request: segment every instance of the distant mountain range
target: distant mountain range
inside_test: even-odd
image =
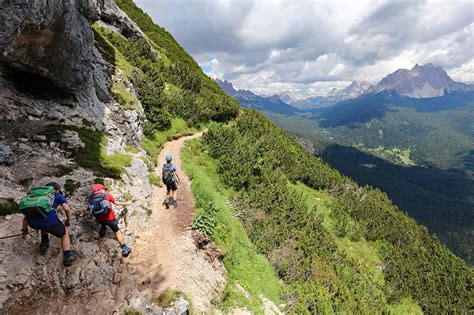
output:
[[[261,96],[256,94],[249,90],[236,90],[231,82],[225,80],[215,79],[215,81],[225,92],[231,96],[235,97],[240,103],[243,107],[252,108],[262,111],[269,111],[273,112],[288,115],[292,115],[299,110],[295,107],[290,105],[283,101],[278,95],[270,96]]]
[[[279,95],[269,96],[261,96],[256,94],[249,90],[236,90],[230,82],[217,79],[215,80],[222,89],[230,95],[235,97],[240,102],[242,106],[284,114],[293,114],[297,112],[301,112],[317,110],[335,105],[342,102],[346,104],[350,100],[383,92],[387,95],[394,95],[393,93],[401,97],[407,97],[416,99],[441,97],[447,94],[458,92],[463,93],[474,92],[474,85],[456,82],[449,77],[445,70],[432,64],[428,64],[421,66],[417,64],[411,69],[400,69],[388,75],[375,85],[371,85],[367,82],[360,82],[354,81],[350,85],[343,89],[333,89],[325,96],[314,96],[303,99],[296,99],[291,93],[285,92]]]
[[[350,85],[343,89],[334,88],[325,96],[315,96],[295,101],[290,104],[302,110],[308,110],[321,108],[330,106],[342,101],[355,98],[359,96],[365,92],[371,85],[367,82],[361,82],[353,81]]]

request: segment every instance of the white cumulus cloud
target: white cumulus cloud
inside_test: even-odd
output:
[[[343,87],[354,80],[374,82],[400,68],[411,68],[415,63],[424,64],[430,62],[445,68],[454,80],[473,82],[474,30],[474,3],[470,1],[434,1],[424,0],[402,1],[368,0],[357,1],[327,0],[136,0],[137,4],[145,10],[160,26],[165,27],[211,76],[231,80],[237,88],[247,88],[263,94],[274,94],[286,90],[302,97],[311,94],[322,95],[333,87]]]

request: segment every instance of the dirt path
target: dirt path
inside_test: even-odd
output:
[[[172,154],[174,163],[177,167],[181,183],[178,188],[178,208],[165,209],[162,203],[166,194],[166,188],[156,188],[153,195],[152,207],[153,213],[151,217],[152,225],[150,229],[139,233],[134,252],[130,259],[130,263],[142,285],[141,290],[148,298],[158,295],[160,291],[167,289],[175,289],[186,293],[192,301],[195,311],[202,312],[209,310],[212,300],[225,283],[225,270],[220,263],[208,261],[205,254],[196,248],[189,229],[195,209],[195,204],[191,189],[191,183],[182,168],[181,157],[180,153],[185,141],[194,138],[200,137],[203,133],[199,133],[185,137],[173,141],[167,142],[159,155],[159,162],[155,171],[158,176],[161,172],[159,168],[164,162],[166,154]]]

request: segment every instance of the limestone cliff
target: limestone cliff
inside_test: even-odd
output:
[[[95,45],[91,24],[99,19],[131,36],[144,36],[137,26],[110,0],[95,1],[87,0],[0,0],[0,211],[16,203],[30,185],[41,184],[54,180],[64,186],[74,212],[73,225],[69,230],[74,248],[79,254],[79,259],[71,268],[61,266],[59,243],[51,238],[51,246],[46,256],[39,256],[37,248],[39,237],[36,231],[29,236],[0,240],[0,308],[3,313],[51,314],[56,313],[81,314],[87,313],[106,314],[131,308],[140,310],[144,313],[161,312],[160,308],[152,305],[140,294],[133,276],[120,255],[119,248],[111,235],[98,242],[97,225],[92,218],[81,216],[84,198],[89,192],[89,187],[99,177],[107,183],[115,196],[134,200],[133,205],[122,209],[118,208],[120,226],[125,232],[128,241],[133,244],[134,236],[132,231],[145,228],[148,223],[148,210],[152,187],[148,178],[147,157],[139,145],[142,134],[144,114],[140,104],[133,110],[125,109],[110,96],[108,87],[113,79],[107,69],[111,67],[102,57]],[[109,158],[115,154],[127,158],[123,171],[112,176],[93,165],[92,160]],[[0,236],[19,233],[22,214],[2,216],[0,212]],[[134,93],[132,82],[128,82],[130,93]]]

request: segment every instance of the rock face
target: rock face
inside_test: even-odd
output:
[[[461,91],[461,92],[474,90],[474,85],[469,85],[462,83],[453,81],[444,70],[440,67],[435,66],[431,64],[427,64],[421,67],[417,64],[410,70],[404,69],[400,69],[382,79],[377,85],[373,86],[366,91],[366,93],[376,93],[382,91],[396,91],[398,94],[414,98],[426,98],[443,96],[445,92]]]
[[[370,86],[368,82],[361,82],[353,81],[350,85],[345,88],[341,90],[334,89],[329,92],[327,96],[329,98],[335,102],[336,103],[345,100],[355,98],[364,93],[369,87]]]
[[[144,112],[139,103],[134,111],[126,110],[113,100],[108,91],[109,78],[106,70],[109,66],[95,47],[91,23],[100,18],[131,36],[144,36],[138,27],[110,0],[0,0],[0,200],[19,200],[30,186],[55,181],[67,189],[69,203],[73,210],[73,225],[68,229],[73,247],[80,256],[73,266],[64,269],[61,262],[62,255],[58,240],[51,236],[49,249],[44,257],[38,253],[39,233],[33,232],[27,236],[0,240],[0,314],[101,314],[122,313],[130,308],[145,314],[162,314],[162,309],[148,302],[138,289],[134,275],[130,272],[111,231],[102,240],[97,233],[99,227],[92,217],[83,215],[84,201],[97,177],[94,171],[78,164],[75,159],[77,152],[85,149],[92,134],[102,133],[108,142],[103,146],[97,138],[97,153],[103,148],[103,155],[118,152],[129,155],[131,163],[119,178],[104,178],[116,198],[131,198],[135,202],[126,208],[114,207],[121,229],[132,247],[135,240],[134,230],[146,228],[150,222],[146,211],[151,197],[152,187],[148,179],[147,158],[140,147],[137,153],[126,153],[125,146],[130,145],[138,146],[143,133]],[[17,234],[21,226],[22,214],[0,216],[0,236]]]
[[[12,150],[10,146],[8,145],[0,145],[0,165],[9,165],[12,161]]]
[[[41,0],[0,0],[0,23],[0,61],[4,62],[11,66],[28,72],[32,72],[50,79],[59,87],[75,91],[84,87],[92,82],[93,36],[90,26],[91,21],[86,18],[98,18],[99,7],[92,1],[56,0],[51,1]]]

